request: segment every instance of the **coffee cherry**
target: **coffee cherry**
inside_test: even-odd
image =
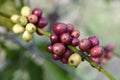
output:
[[[79,54],[75,53],[73,54],[69,57],[68,62],[71,66],[76,67],[80,64],[81,60],[81,56]]]
[[[26,26],[26,30],[31,33],[35,32],[36,30],[36,28],[34,24],[30,23],[29,22]]]
[[[31,14],[31,10],[28,6],[24,6],[21,10],[21,15],[26,17],[30,15]]]
[[[109,52],[114,50],[115,46],[114,44],[109,44],[105,46],[104,49],[105,51]]]
[[[47,19],[42,17],[41,17],[38,22],[37,24],[38,28],[44,28],[48,23]]]
[[[57,54],[58,55],[62,55],[65,51],[66,50],[65,46],[61,43],[55,43],[53,46],[53,53]]]
[[[79,49],[83,51],[86,51],[90,49],[91,47],[91,41],[86,38],[82,39],[79,43]]]
[[[65,24],[63,23],[58,23],[54,24],[53,28],[53,32],[56,34],[61,34],[67,32],[67,28]]]
[[[14,14],[16,15],[12,15],[11,18],[10,18],[13,23],[17,23],[18,22],[18,18],[21,16]]]
[[[79,39],[77,38],[73,38],[71,42],[71,45],[75,47],[76,46],[79,44]]]
[[[24,41],[29,42],[32,38],[32,34],[27,31],[25,31],[22,36],[22,37]]]
[[[74,30],[71,32],[71,36],[74,38],[78,38],[80,36],[80,32],[78,30]]]
[[[104,55],[105,58],[107,59],[111,59],[113,55],[112,56],[112,52],[106,52]]]
[[[12,31],[16,34],[20,34],[24,32],[24,27],[19,24],[15,24],[12,29]]]
[[[108,60],[104,57],[101,58],[101,63],[104,64],[106,64]]]
[[[64,58],[62,58],[61,61],[63,64],[68,64],[68,60]]]
[[[99,45],[99,41],[97,37],[95,36],[91,36],[88,38],[92,43],[92,47]]]
[[[28,22],[26,17],[24,16],[20,16],[18,20],[18,23],[22,25],[23,26],[25,26],[27,23]]]
[[[32,23],[36,23],[38,21],[38,17],[34,14],[32,14],[27,17],[29,22]]]
[[[47,44],[47,51],[51,53],[53,52],[53,47],[50,43],[48,46]]]
[[[68,49],[63,55],[62,57],[67,60],[68,60],[68,58],[74,53],[72,51]]]
[[[100,64],[101,62],[101,61],[100,57],[91,57],[90,55],[90,59],[97,64]]]
[[[52,54],[52,58],[55,60],[59,60],[61,58],[56,54]]]
[[[51,34],[50,38],[51,42],[55,43],[58,42],[58,36],[55,34]]]
[[[96,46],[94,47],[90,50],[90,53],[93,58],[94,57],[101,57],[103,53],[103,50],[101,46]]]
[[[68,33],[64,33],[60,35],[60,41],[65,44],[69,44],[71,42],[71,38],[69,37],[71,37]]]
[[[38,8],[34,8],[36,9],[33,9],[32,14],[34,14],[39,17],[43,16],[42,15],[42,10]]]
[[[67,30],[70,34],[74,29],[73,25],[69,23],[70,24],[66,24],[67,26]]]

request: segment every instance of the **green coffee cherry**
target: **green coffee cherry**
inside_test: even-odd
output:
[[[30,15],[31,14],[31,10],[28,6],[24,6],[21,10],[21,14],[22,16],[26,16],[26,17]]]
[[[73,54],[69,57],[68,62],[71,66],[76,67],[80,64],[81,60],[81,56],[79,54],[75,53]]]
[[[23,35],[22,36],[23,40],[27,42],[29,42],[32,38],[32,34],[27,31],[24,31]]]
[[[29,22],[26,26],[26,31],[30,32],[31,33],[32,33],[36,31],[36,26],[34,24],[30,23]]]
[[[18,23],[24,26],[28,23],[26,22],[28,22],[26,17],[24,16],[20,16],[18,20]]]
[[[13,23],[17,23],[18,19],[20,16],[15,14],[10,17],[12,18],[10,18]]]
[[[24,32],[24,27],[19,24],[15,24],[12,29],[12,31],[16,34],[20,34]]]

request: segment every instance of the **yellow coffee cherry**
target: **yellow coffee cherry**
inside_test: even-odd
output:
[[[16,34],[20,34],[24,32],[24,27],[19,24],[15,24],[12,29],[12,31]]]
[[[36,31],[36,26],[34,24],[30,23],[29,22],[26,26],[26,31],[30,32],[31,33],[32,33]]]
[[[31,14],[31,10],[30,7],[26,6],[24,6],[21,10],[21,15],[27,17]]]
[[[10,17],[12,18],[10,18],[13,23],[17,23],[18,19],[20,16],[15,14]]]
[[[27,31],[24,31],[23,35],[22,36],[23,40],[27,42],[29,42],[32,38],[32,34]]]
[[[79,54],[75,53],[73,54],[69,57],[68,62],[71,66],[76,67],[80,64],[81,60],[81,56]]]
[[[18,23],[24,26],[28,23],[27,18],[24,16],[20,16],[18,20]]]

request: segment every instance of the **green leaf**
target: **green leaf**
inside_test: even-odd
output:
[[[53,63],[49,61],[45,60],[44,64],[45,62],[44,66],[45,72],[45,75],[44,73],[45,79],[43,80],[74,80],[76,79],[72,77],[74,76],[72,76],[68,73],[66,72],[62,69],[57,66]]]
[[[28,59],[27,63],[25,67],[25,71],[26,70],[29,72],[30,80],[43,80],[43,68],[39,65],[35,64],[32,60]]]

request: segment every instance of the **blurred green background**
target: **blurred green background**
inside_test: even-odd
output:
[[[47,37],[41,36],[41,37],[34,34],[34,36],[33,40],[29,43],[22,41],[21,36],[14,35],[10,30],[12,26],[12,24],[8,17],[12,15],[13,14],[17,13],[19,14],[20,9],[24,4],[30,6],[32,9],[37,7],[42,9],[43,11],[43,16],[47,18],[49,22],[49,24],[46,28],[47,31],[51,32],[52,28],[52,26],[55,22],[72,23],[75,27],[75,28],[79,30],[81,34],[80,39],[83,38],[94,35],[95,36],[97,36],[100,40],[100,44],[103,46],[109,43],[113,43],[116,47],[114,52],[113,54],[113,58],[106,63],[108,64],[103,65],[104,68],[115,77],[116,80],[120,80],[120,67],[119,69],[120,63],[120,34],[119,36],[120,30],[120,0],[0,0],[0,80],[109,80],[103,74],[99,72],[95,69],[90,66],[86,61],[81,63],[76,69],[72,68],[68,65],[63,65],[61,62],[52,60],[50,54],[46,52],[46,45],[50,42]]]

